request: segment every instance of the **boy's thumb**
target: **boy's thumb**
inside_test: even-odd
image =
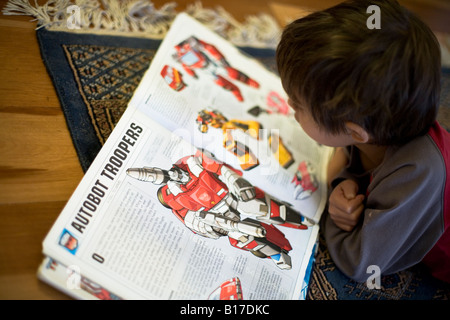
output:
[[[346,182],[342,184],[342,188],[344,196],[346,199],[351,200],[355,198],[357,194],[358,188],[358,187],[357,183],[351,180],[344,181]]]

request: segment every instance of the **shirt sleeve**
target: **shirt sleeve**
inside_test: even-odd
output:
[[[357,182],[359,189],[359,193],[364,194],[367,188],[370,181],[370,173],[365,171],[362,166],[359,156],[358,148],[351,146],[346,149],[349,160],[347,166],[335,177],[331,183],[332,188],[336,187],[339,183],[347,179],[351,179]]]
[[[388,153],[384,162],[373,174],[373,178],[367,189],[368,193],[362,218],[359,224],[350,232],[345,232],[336,226],[328,214],[324,214],[322,222],[323,231],[330,255],[339,269],[349,277],[359,282],[365,282],[372,273],[367,270],[371,266],[376,266],[380,268],[382,274],[391,274],[407,268],[421,261],[425,255],[434,245],[442,233],[444,228],[442,218],[443,192],[445,184],[445,177],[442,173],[445,167],[442,157],[429,137],[425,136],[414,143],[410,143],[394,152]]]

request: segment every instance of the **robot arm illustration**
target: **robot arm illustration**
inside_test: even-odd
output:
[[[246,180],[240,176],[234,171],[230,168],[226,166],[221,166],[221,175],[229,190],[233,194],[239,199],[244,201],[248,201],[255,198],[256,194],[255,187]]]
[[[185,226],[192,230],[195,233],[205,237],[213,239],[217,239],[224,235],[227,235],[225,231],[220,229],[217,225],[206,224],[202,219],[198,217],[199,212],[189,211],[185,214],[184,220]]]
[[[236,232],[260,238],[265,237],[266,231],[262,226],[258,224],[254,224],[244,221],[237,221],[215,213],[203,211],[196,213],[196,217],[205,224],[215,228],[219,228],[223,230],[227,233],[232,232]]]
[[[240,249],[249,251],[254,255],[260,258],[269,258],[281,269],[292,269],[292,264],[291,259],[288,253],[292,248],[283,233],[271,225],[264,224],[248,218],[241,221],[237,221],[209,212],[199,212],[195,215],[203,222],[213,228],[219,228],[228,235],[231,245]]]
[[[182,74],[176,69],[168,65],[165,65],[161,71],[160,74],[164,80],[169,86],[171,88],[176,91],[180,91],[184,89],[187,85],[184,82],[182,78]]]

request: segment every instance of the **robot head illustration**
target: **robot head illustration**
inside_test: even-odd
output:
[[[205,49],[201,41],[195,37],[192,36],[175,46],[176,52],[173,56],[174,59],[179,61],[183,64],[190,67],[197,68],[205,68],[209,64],[209,60],[208,56],[204,53]]]
[[[78,240],[69,232],[65,229],[61,235],[59,240],[59,244],[64,247],[70,252],[73,254],[75,254],[78,248]]]

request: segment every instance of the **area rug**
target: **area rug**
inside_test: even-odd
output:
[[[57,31],[51,31],[46,28],[42,28],[37,31],[37,35],[43,60],[52,79],[62,107],[83,170],[87,170],[121,115],[145,71],[148,67],[160,43],[160,40],[139,37],[85,34]],[[423,267],[419,265],[399,273],[381,277],[381,289],[369,289],[365,283],[358,283],[348,278],[338,270],[330,257],[324,239],[320,237],[316,261],[312,271],[307,299],[312,300],[448,300],[450,296],[450,286],[431,277]],[[450,71],[443,69],[443,84],[439,120],[444,127],[450,130]],[[270,48],[240,47],[243,51],[261,61],[266,67],[275,72],[274,50]]]

